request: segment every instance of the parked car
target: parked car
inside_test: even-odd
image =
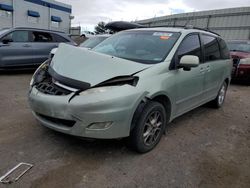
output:
[[[106,39],[112,35],[108,34],[103,34],[101,35],[96,35],[93,37],[86,40],[81,44],[78,46],[84,48],[91,49],[93,48]]]
[[[75,43],[64,33],[54,31],[38,29],[30,28],[13,28],[11,29],[5,29],[0,31],[0,69],[4,69],[15,68],[19,67],[20,68],[34,66],[38,66],[46,60],[48,59],[50,51],[61,43],[65,43],[75,45]]]
[[[203,104],[209,102],[218,108],[223,105],[231,77],[232,64],[226,44],[220,36],[204,30],[177,28],[149,28],[145,29],[136,29],[123,31],[111,36],[91,50],[82,49],[61,43],[53,59],[47,61],[37,69],[30,83],[29,103],[36,119],[43,125],[52,129],[68,134],[82,137],[106,139],[129,137],[129,141],[137,152],[147,152],[154,148],[160,140],[167,124],[177,117]]]
[[[106,39],[110,36],[112,35],[108,34],[104,34],[102,35],[97,35],[91,38],[89,38],[79,45],[79,47],[88,49],[92,49],[93,48]],[[53,48],[50,53],[50,56],[48,57],[52,58],[53,58],[53,57],[55,54],[58,48]]]
[[[233,41],[228,41],[228,45],[230,50],[230,54],[233,59],[233,64],[232,79],[236,80],[247,81],[249,84],[250,82],[250,40],[231,40]]]
[[[95,33],[90,31],[82,31],[81,36],[85,37],[86,38],[91,38],[95,36]]]

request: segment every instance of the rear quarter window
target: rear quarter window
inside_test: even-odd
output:
[[[53,39],[51,34],[46,32],[34,31],[33,33],[32,31],[32,36],[33,42],[45,42],[43,43],[49,42],[53,42]]]

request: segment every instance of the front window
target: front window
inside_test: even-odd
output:
[[[228,46],[230,50],[230,51],[234,51],[245,52],[250,53],[250,42],[228,42]]]
[[[93,50],[94,51],[125,59],[141,63],[150,64],[158,63],[163,61],[166,57],[179,37],[180,33],[164,31],[124,31],[112,36],[96,46]]]
[[[106,39],[108,38],[106,37],[92,37],[94,38],[90,38],[83,42],[80,46],[81,47],[88,48],[92,49],[93,48]]]
[[[193,55],[199,57],[199,58],[200,63],[202,60],[200,40],[198,34],[194,34],[187,36],[182,42],[179,47],[177,53],[176,53],[178,58],[178,62],[177,62],[178,64],[180,60],[183,56],[188,55]]]
[[[15,31],[11,33],[3,38],[3,40],[5,39],[9,39],[13,42],[29,42],[29,35],[28,31]]]

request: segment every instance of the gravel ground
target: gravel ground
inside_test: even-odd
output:
[[[242,85],[231,85],[223,108],[217,110],[204,106],[196,109],[174,120],[168,127],[167,133],[156,148],[149,153],[141,155],[132,151],[127,148],[124,140],[107,140],[87,141],[55,132],[39,125],[33,117],[27,103],[27,94],[31,73],[26,72],[19,74],[15,73],[9,74],[7,73],[0,75],[0,148],[0,176],[20,162],[29,162],[35,166],[17,182],[10,185],[0,184],[0,187],[31,187],[52,188],[85,187],[89,188],[106,187],[177,187],[246,188],[250,188],[250,87]]]

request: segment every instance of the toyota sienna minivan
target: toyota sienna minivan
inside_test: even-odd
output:
[[[142,153],[150,151],[158,144],[165,130],[167,124],[179,116],[197,107],[209,102],[218,108],[223,105],[231,77],[232,64],[227,46],[222,38],[217,34],[199,29],[185,28],[145,28],[122,31],[110,37],[92,49],[88,50],[61,43],[55,56],[42,64],[35,73],[30,83],[29,102],[34,116],[42,125],[63,133],[87,138],[106,139],[122,138],[127,137],[131,145],[137,151]]]

